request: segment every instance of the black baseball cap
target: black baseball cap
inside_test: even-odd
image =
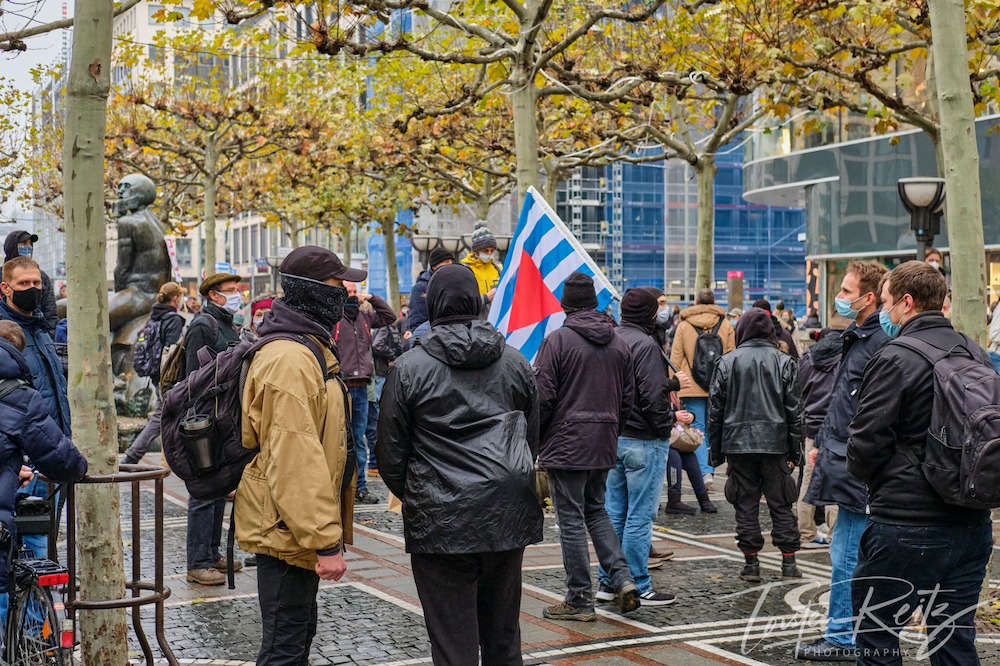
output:
[[[354,282],[362,282],[367,276],[367,271],[346,266],[335,253],[327,249],[316,246],[305,246],[294,249],[282,262],[279,268],[281,274],[309,279],[320,282],[333,278]]]
[[[27,242],[35,243],[39,240],[39,236],[35,234],[31,233],[27,231],[21,231],[17,238],[17,243],[19,244]]]

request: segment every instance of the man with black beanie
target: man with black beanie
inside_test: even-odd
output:
[[[616,444],[620,426],[633,400],[634,385],[628,370],[628,349],[616,336],[612,320],[596,310],[598,303],[592,278],[576,271],[565,280],[560,301],[566,316],[564,326],[544,338],[535,361],[535,375],[539,391],[542,445],[538,464],[547,470],[552,498],[558,517],[561,544],[568,589],[564,602],[545,609],[543,615],[549,619],[595,621],[587,537],[588,531],[602,566],[608,571],[609,598],[615,598],[623,612],[638,608],[638,591],[632,579],[621,546],[603,505],[608,470],[615,465]]]

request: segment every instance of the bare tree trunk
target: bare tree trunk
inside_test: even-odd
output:
[[[489,212],[492,195],[492,175],[485,172],[484,177],[483,188],[476,202],[476,213],[479,220],[487,220]]]
[[[515,71],[512,84],[513,120],[514,130],[517,182],[519,199],[518,206],[522,203],[529,187],[539,188],[539,170],[536,91],[531,68],[522,64]]]
[[[351,235],[352,230],[350,224],[341,229],[340,237],[341,255],[341,259],[345,265],[350,266],[352,258]]]
[[[717,169],[713,156],[702,156],[694,168],[696,174],[698,206],[698,218],[695,289],[712,288],[714,279],[714,179]]]
[[[73,416],[73,439],[88,461],[91,475],[113,473],[117,467],[117,427],[112,379],[105,253],[106,236],[103,199],[104,150],[107,100],[110,85],[113,0],[75,0],[74,35],[67,91],[64,149],[64,209],[67,244],[66,258],[69,288],[74,297],[67,305],[69,325],[69,401]],[[81,485],[77,492],[77,539],[81,599],[115,599],[124,596],[123,546],[121,541],[119,496],[117,484]],[[124,610],[80,612],[83,664],[127,665],[127,629]]]
[[[543,189],[543,195],[550,206],[555,207],[556,198],[559,182],[562,177],[562,171],[556,166],[554,159],[546,159],[544,163],[546,174],[546,180]]]
[[[975,115],[969,82],[965,14],[962,0],[931,0],[929,4],[934,40],[933,46],[941,130],[940,141],[945,168],[943,174],[946,181],[946,210],[952,259],[953,281],[952,320],[956,328],[971,336],[984,346],[986,340],[986,280],[984,240],[982,218],[979,160],[975,126]]]
[[[216,214],[217,182],[218,176],[216,172],[218,158],[214,141],[214,137],[210,135],[206,140],[203,190],[204,188],[203,217],[203,223],[205,238],[205,249],[204,268],[206,276],[214,273],[217,260],[216,225]]]
[[[398,312],[400,308],[399,275],[396,253],[395,222],[392,218],[380,222],[384,239],[387,273],[387,298],[390,305],[394,311]]]

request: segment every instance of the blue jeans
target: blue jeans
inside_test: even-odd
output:
[[[906,625],[916,606],[922,608],[927,630],[931,666],[977,666],[980,662],[976,651],[974,615],[993,544],[991,524],[905,525],[881,523],[872,521],[862,536],[853,585],[854,616],[858,618],[856,643],[860,653],[856,663],[860,666],[897,666],[902,664],[898,632]]]
[[[367,386],[348,387],[352,405],[351,415],[352,419],[351,427],[355,446],[357,465],[357,493],[365,492],[367,487],[366,476],[369,448],[366,436],[369,408],[368,393]]]
[[[226,502],[225,498],[214,500],[200,500],[191,497],[188,502],[186,548],[187,552],[187,570],[212,569],[222,556],[221,549],[222,528]]]
[[[851,589],[853,575],[858,559],[858,554],[861,538],[868,523],[867,515],[840,507],[832,538],[830,553],[832,564],[832,571],[827,630],[825,636],[827,641],[835,645],[846,648],[854,648],[853,624],[853,609]]]
[[[682,399],[686,410],[694,414],[695,420],[691,425],[700,430],[705,434],[705,438],[701,446],[696,449],[695,453],[703,476],[714,472],[714,468],[708,465],[709,443],[707,425],[707,403],[708,399],[705,397],[688,397]]]
[[[369,401],[368,419],[366,429],[366,438],[369,451],[368,462],[369,469],[378,469],[376,454],[377,428],[379,415],[379,402],[386,379],[386,377],[376,376],[374,384],[374,388],[376,397],[376,401]]]
[[[634,582],[641,594],[650,591],[652,586],[648,570],[648,562],[652,536],[652,524],[659,506],[660,493],[664,480],[669,444],[666,440],[642,440],[619,436],[616,466],[610,470],[607,477],[605,507],[620,542]],[[599,572],[602,584],[610,585],[610,578],[602,567]]]

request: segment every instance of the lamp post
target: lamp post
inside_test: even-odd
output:
[[[434,236],[419,234],[415,234],[411,239],[412,248],[418,251],[420,257],[420,261],[426,270],[430,251],[438,245],[438,238]]]
[[[277,248],[277,255],[268,256],[266,260],[271,270],[271,289],[272,293],[277,292],[278,270],[282,262],[293,249],[285,245]]]
[[[917,260],[924,261],[928,247],[932,245],[934,237],[940,232],[940,224],[945,196],[945,180],[940,178],[920,177],[899,179],[897,186],[899,194],[904,206],[911,216],[911,228],[914,232],[917,243]]]
[[[501,264],[505,263],[507,253],[510,247],[512,236],[508,235],[495,235],[495,239],[497,244],[497,251],[499,258]]]

